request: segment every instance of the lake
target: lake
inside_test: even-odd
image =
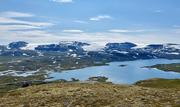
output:
[[[180,63],[180,60],[176,60],[160,59],[152,59],[148,60],[140,60],[132,61],[116,62],[112,62],[108,64],[110,65],[102,66],[88,67],[86,68],[73,70],[69,70],[61,72],[53,72],[49,73],[49,77],[53,77],[52,78],[47,80],[55,80],[62,79],[71,80],[71,78],[75,78],[80,80],[82,81],[86,80],[90,77],[99,76],[104,76],[110,79],[107,80],[118,84],[132,84],[140,80],[144,80],[154,78],[168,78],[166,79],[180,78],[180,73],[170,72],[165,72],[160,70],[147,68],[143,68],[141,67],[147,66],[151,66],[157,64],[165,64],[176,63]]]

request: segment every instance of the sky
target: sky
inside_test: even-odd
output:
[[[0,44],[6,44],[10,42],[17,41],[26,41],[30,43],[57,43],[61,41],[79,41],[92,43],[100,45],[103,45],[108,42],[133,42],[139,44],[162,43],[180,43],[180,0],[0,0]]]

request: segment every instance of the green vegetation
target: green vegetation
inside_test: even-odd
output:
[[[23,82],[24,83],[26,82],[29,83],[29,85],[33,85],[41,83],[43,83],[44,78],[45,79],[44,75],[38,75],[34,76],[23,77],[7,76],[1,76],[0,79],[1,77],[0,82],[0,96],[5,93],[6,93],[11,90],[14,90],[23,86]]]
[[[103,82],[107,82],[108,78],[103,76],[100,76],[96,77],[91,77],[87,80],[92,81]]]
[[[0,83],[0,97],[3,94],[8,92],[9,91],[14,90],[20,88],[22,88],[24,83],[28,83],[29,86],[41,84],[53,83],[66,82],[66,83],[71,82],[79,82],[80,80],[75,78],[71,78],[71,80],[69,81],[62,79],[54,81],[48,81],[50,82],[46,81],[47,82],[43,81],[46,79],[44,75],[43,74],[41,75],[37,75],[24,77],[16,76],[1,76]],[[108,78],[104,77],[100,77],[101,76],[97,77],[91,77],[87,80],[89,81],[93,81],[105,83],[106,82]]]
[[[0,71],[4,71],[8,70],[8,67],[0,64]]]
[[[6,56],[0,56],[0,61],[1,63],[8,62],[16,61],[24,59],[27,59],[29,57],[20,57]]]
[[[44,56],[40,57],[25,57],[27,58],[22,57],[18,57],[6,58],[0,57],[0,71],[14,70],[17,71],[37,71],[35,70],[44,71],[48,71],[46,70],[53,71],[60,71],[67,70],[78,69],[87,67],[92,66],[100,66],[107,65],[106,62],[100,62],[98,63],[89,58],[80,58],[76,57],[62,56],[61,57],[57,56]]]
[[[163,79],[158,78],[154,79],[146,80],[136,82],[135,84],[139,86],[147,87],[158,88],[170,88],[179,89],[180,91],[180,79]]]
[[[156,68],[160,70],[167,71],[172,71],[180,73],[180,63],[174,63],[170,64],[159,64],[147,67],[148,68]]]
[[[177,107],[179,106],[179,100],[180,90],[170,89],[149,88],[138,86],[118,85],[102,83],[60,83],[56,83],[46,84],[33,86],[25,88],[18,89],[7,93],[4,96],[0,97],[0,106],[3,107],[18,107],[22,106],[27,107],[59,107],[64,106],[79,107],[95,107],[108,106],[115,107],[113,106],[128,107],[162,107],[166,106]]]

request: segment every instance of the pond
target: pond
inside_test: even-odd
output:
[[[53,77],[51,79],[47,79],[51,81],[52,80],[64,79],[69,80],[72,78],[74,78],[78,79],[82,81],[86,80],[90,77],[99,76],[104,76],[110,79],[107,80],[118,84],[132,84],[140,80],[144,80],[154,78],[168,78],[166,79],[180,78],[180,73],[170,72],[165,72],[157,69],[151,68],[142,68],[145,66],[151,66],[157,64],[165,64],[176,63],[180,63],[180,60],[176,60],[160,59],[152,59],[148,60],[140,60],[132,61],[116,62],[112,62],[108,64],[110,65],[102,66],[88,67],[86,68],[73,70],[69,70],[61,72],[53,72],[49,73],[49,77]]]

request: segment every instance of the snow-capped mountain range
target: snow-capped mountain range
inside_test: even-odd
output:
[[[46,44],[42,45],[34,44],[27,44],[29,43],[22,41],[18,41],[20,42],[14,42],[10,43],[7,45],[0,45],[0,56],[16,56],[14,57],[23,56],[27,57],[44,56],[49,55],[50,52],[52,56],[55,55],[59,55],[60,56],[61,54],[72,57],[81,57],[81,58],[85,57],[89,57],[95,60],[101,60],[115,61],[128,60],[147,59],[159,58],[176,59],[180,59],[180,44],[150,44],[144,47],[139,48],[136,44],[128,42],[120,43],[107,43],[102,49],[94,51],[87,51],[87,50],[83,48],[92,45],[87,43],[74,41],[72,42],[60,42],[57,44]]]

